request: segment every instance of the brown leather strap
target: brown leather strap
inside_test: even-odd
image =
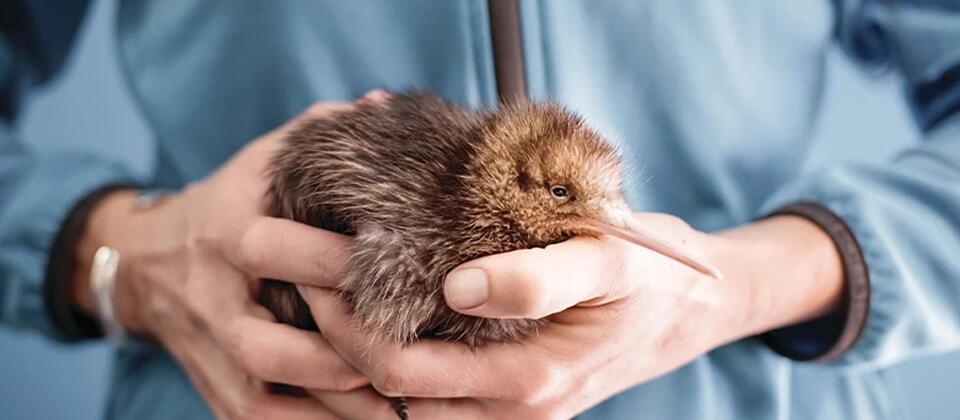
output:
[[[519,6],[517,0],[488,0],[490,19],[492,44],[494,57],[494,65],[498,94],[501,102],[527,97],[525,73],[524,69],[521,31],[519,17]]]

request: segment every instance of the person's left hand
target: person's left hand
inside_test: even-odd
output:
[[[569,418],[623,390],[676,369],[706,351],[753,332],[742,308],[748,306],[737,282],[709,278],[671,260],[613,237],[574,239],[542,249],[522,250],[480,258],[458,267],[446,278],[445,293],[449,306],[464,314],[497,318],[547,318],[550,322],[529,338],[518,343],[488,345],[474,351],[459,343],[423,340],[403,348],[396,344],[374,343],[352,322],[348,307],[333,291],[307,286],[300,287],[323,334],[344,358],[371,380],[372,388],[345,393],[321,393],[316,396],[340,415],[349,418],[397,418],[384,397],[408,396],[412,418]],[[641,213],[638,220],[653,232],[685,248],[693,255],[712,257],[722,239],[696,231],[675,217]]]

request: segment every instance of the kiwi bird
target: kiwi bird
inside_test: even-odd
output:
[[[354,236],[340,289],[361,326],[373,336],[405,344],[423,337],[462,342],[474,348],[488,343],[519,340],[533,332],[542,321],[529,319],[489,319],[462,315],[447,307],[441,290],[446,273],[466,261],[495,253],[550,245],[578,235],[613,235],[653,250],[707,274],[717,276],[714,270],[647,234],[633,220],[621,194],[622,168],[616,151],[577,116],[557,105],[517,102],[493,111],[472,111],[428,93],[394,93],[382,101],[361,100],[353,109],[307,122],[292,132],[274,161],[269,196],[271,214]],[[261,289],[261,301],[283,322],[307,329],[316,329],[308,307],[291,284],[267,280]]]

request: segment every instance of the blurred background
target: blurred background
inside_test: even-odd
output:
[[[93,149],[125,159],[130,166],[149,173],[152,150],[149,146],[149,132],[126,91],[117,67],[113,41],[114,0],[96,0],[66,70],[46,91],[32,99],[18,129],[21,137],[37,148],[62,147],[66,138],[70,148]],[[0,419],[97,419],[104,405],[110,357],[109,347],[102,343],[66,347],[55,344],[33,335],[0,328]],[[899,95],[897,82],[888,77],[866,75],[854,68],[838,51],[832,51],[829,57],[826,102],[815,135],[818,139],[819,154],[836,159],[853,158],[857,147],[872,144],[871,139],[886,135],[907,142],[917,135]],[[898,367],[910,409],[915,419],[960,418],[960,353],[905,363]]]

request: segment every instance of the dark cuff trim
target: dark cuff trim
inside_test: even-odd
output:
[[[124,185],[110,185],[98,189],[87,195],[74,206],[62,223],[49,252],[43,288],[43,300],[48,314],[61,339],[67,341],[79,341],[104,336],[99,323],[95,318],[81,312],[72,304],[70,287],[74,269],[74,259],[73,255],[76,243],[85,230],[87,220],[91,212],[99,202],[113,192],[133,187]]]
[[[760,337],[772,350],[786,357],[800,361],[828,362],[837,360],[853,347],[860,337],[866,325],[869,311],[870,295],[870,286],[869,275],[863,253],[852,231],[841,218],[828,209],[819,204],[810,202],[800,202],[781,208],[770,215],[792,215],[806,218],[821,227],[833,240],[842,260],[845,285],[843,307],[835,314],[816,320],[766,333]],[[833,324],[837,330],[831,345],[816,353],[803,352],[786,344],[779,338],[799,329],[822,329],[825,323]]]

